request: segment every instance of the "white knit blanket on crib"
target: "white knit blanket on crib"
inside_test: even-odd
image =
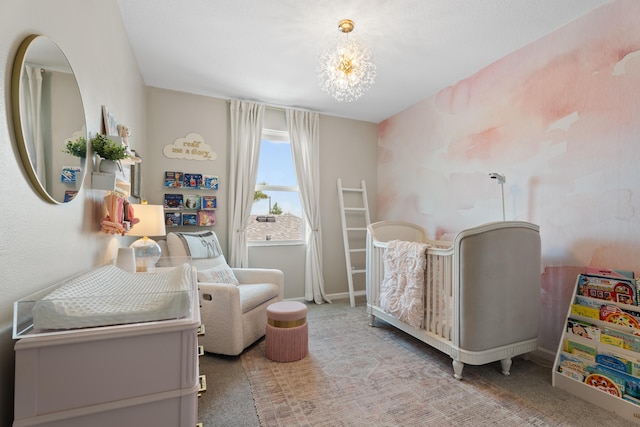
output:
[[[424,318],[424,305],[423,300],[426,263],[426,250],[431,245],[424,243],[393,240],[388,242],[383,256],[384,268],[384,275],[380,291],[380,305],[383,310],[411,326],[418,328],[422,327]]]

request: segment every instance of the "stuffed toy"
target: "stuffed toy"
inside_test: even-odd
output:
[[[130,131],[128,127],[123,124],[118,124],[117,126],[118,136],[122,137],[122,142],[125,147],[130,160],[135,163],[140,163],[141,159],[134,154],[130,149],[128,143],[128,138],[130,135]]]

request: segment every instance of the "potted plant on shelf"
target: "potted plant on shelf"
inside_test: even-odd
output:
[[[92,151],[100,157],[100,164],[98,169],[100,172],[111,173],[115,173],[118,171],[122,171],[122,167],[118,161],[128,158],[127,148],[125,145],[111,139],[107,135],[98,134],[93,138],[91,140]]]
[[[81,158],[86,158],[86,138],[80,137],[75,140],[68,140],[65,147],[62,151],[63,152],[70,155]]]

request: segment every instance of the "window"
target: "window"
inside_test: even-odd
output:
[[[275,244],[292,243],[301,243],[303,239],[303,222],[302,207],[288,132],[264,129],[261,142],[258,171],[255,192],[255,198],[248,224],[248,241],[254,243],[271,243]]]

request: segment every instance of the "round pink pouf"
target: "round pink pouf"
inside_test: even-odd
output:
[[[267,321],[265,337],[266,343],[266,356],[271,360],[278,362],[290,362],[299,360],[308,355],[308,325],[306,321],[307,310],[307,306],[303,303],[292,301],[281,301],[267,306]]]

